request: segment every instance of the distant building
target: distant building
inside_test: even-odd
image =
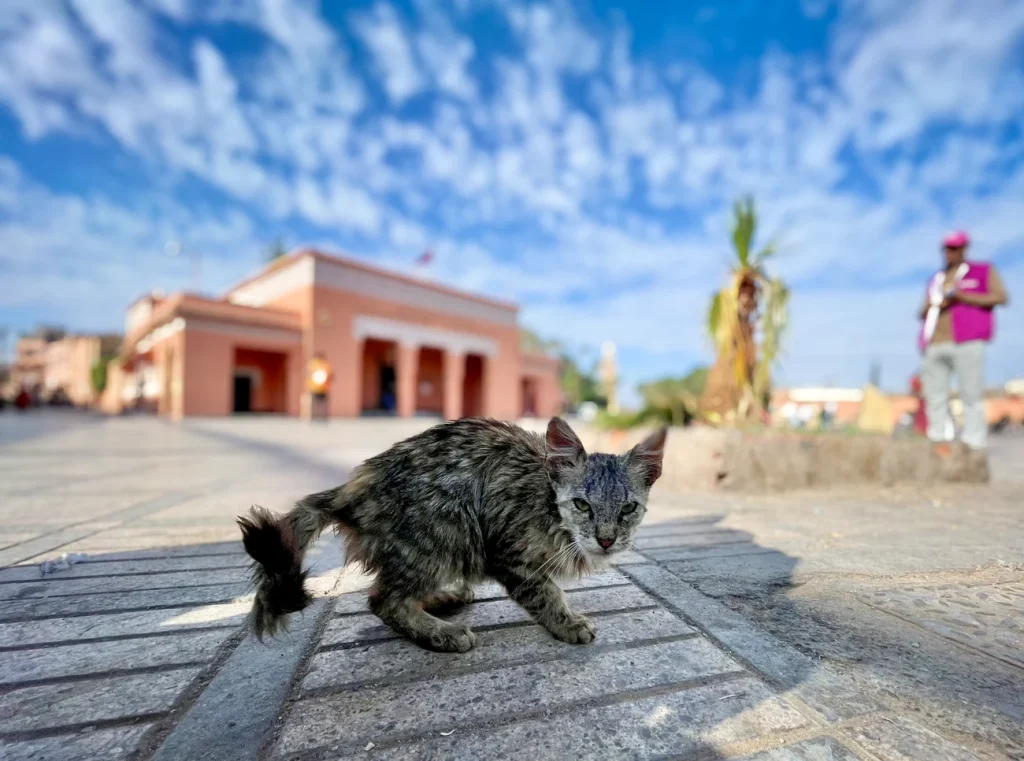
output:
[[[17,339],[15,358],[10,370],[8,387],[11,394],[26,389],[40,401],[64,399],[78,406],[90,406],[97,400],[92,381],[92,369],[101,359],[115,356],[120,342],[120,335],[70,335],[59,329],[45,328]]]
[[[798,421],[805,423],[818,418],[822,410],[827,408],[833,416],[833,425],[853,425],[857,423],[865,395],[864,390],[855,388],[817,387],[795,387],[787,389],[778,389],[773,392],[771,405],[772,417],[778,423]],[[1006,391],[995,391],[985,394],[985,412],[987,423],[993,424],[1006,420],[1019,424],[1024,423],[1024,397],[1011,392],[1009,384]],[[911,394],[886,394],[894,426],[907,414],[913,414],[920,402]],[[951,410],[956,417],[961,413],[959,401],[954,393],[951,403]]]
[[[548,416],[561,411],[557,358],[522,350],[516,304],[482,297],[306,248],[278,258],[218,299],[185,293],[144,296],[127,308],[125,343],[103,403],[107,410],[142,409],[173,418],[253,412],[309,416],[310,404],[305,375],[308,360],[321,352],[334,370],[328,400],[331,417],[385,414],[411,416],[419,414],[452,418],[484,415],[508,420],[524,415]]]

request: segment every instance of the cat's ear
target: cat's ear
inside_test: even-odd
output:
[[[559,480],[559,475],[564,471],[578,466],[583,463],[586,457],[586,453],[581,442],[569,425],[559,417],[554,417],[549,422],[546,434],[546,465],[550,478],[555,481]]]
[[[650,488],[661,475],[664,450],[667,434],[667,427],[662,427],[631,449],[626,456],[627,463],[632,471],[637,474],[646,487]]]

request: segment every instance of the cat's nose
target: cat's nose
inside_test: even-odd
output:
[[[602,548],[607,549],[611,547],[615,541],[615,537],[607,539],[598,538],[597,541]]]

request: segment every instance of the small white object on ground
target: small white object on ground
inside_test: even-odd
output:
[[[85,561],[88,557],[85,553],[65,553],[55,560],[48,560],[43,562],[40,569],[43,576],[51,573],[70,569],[75,564]]]
[[[367,744],[364,748],[364,750],[368,751],[372,750],[375,746],[375,745],[376,744],[371,741],[367,743]]]
[[[449,736],[451,735],[456,731],[453,729],[446,732],[444,731],[440,732],[441,737],[442,736]]]

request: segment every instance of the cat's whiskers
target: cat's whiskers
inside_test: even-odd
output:
[[[572,545],[565,545],[557,551],[526,578],[523,582],[524,583],[528,582],[542,572],[545,568],[557,564],[566,554],[572,550]]]

